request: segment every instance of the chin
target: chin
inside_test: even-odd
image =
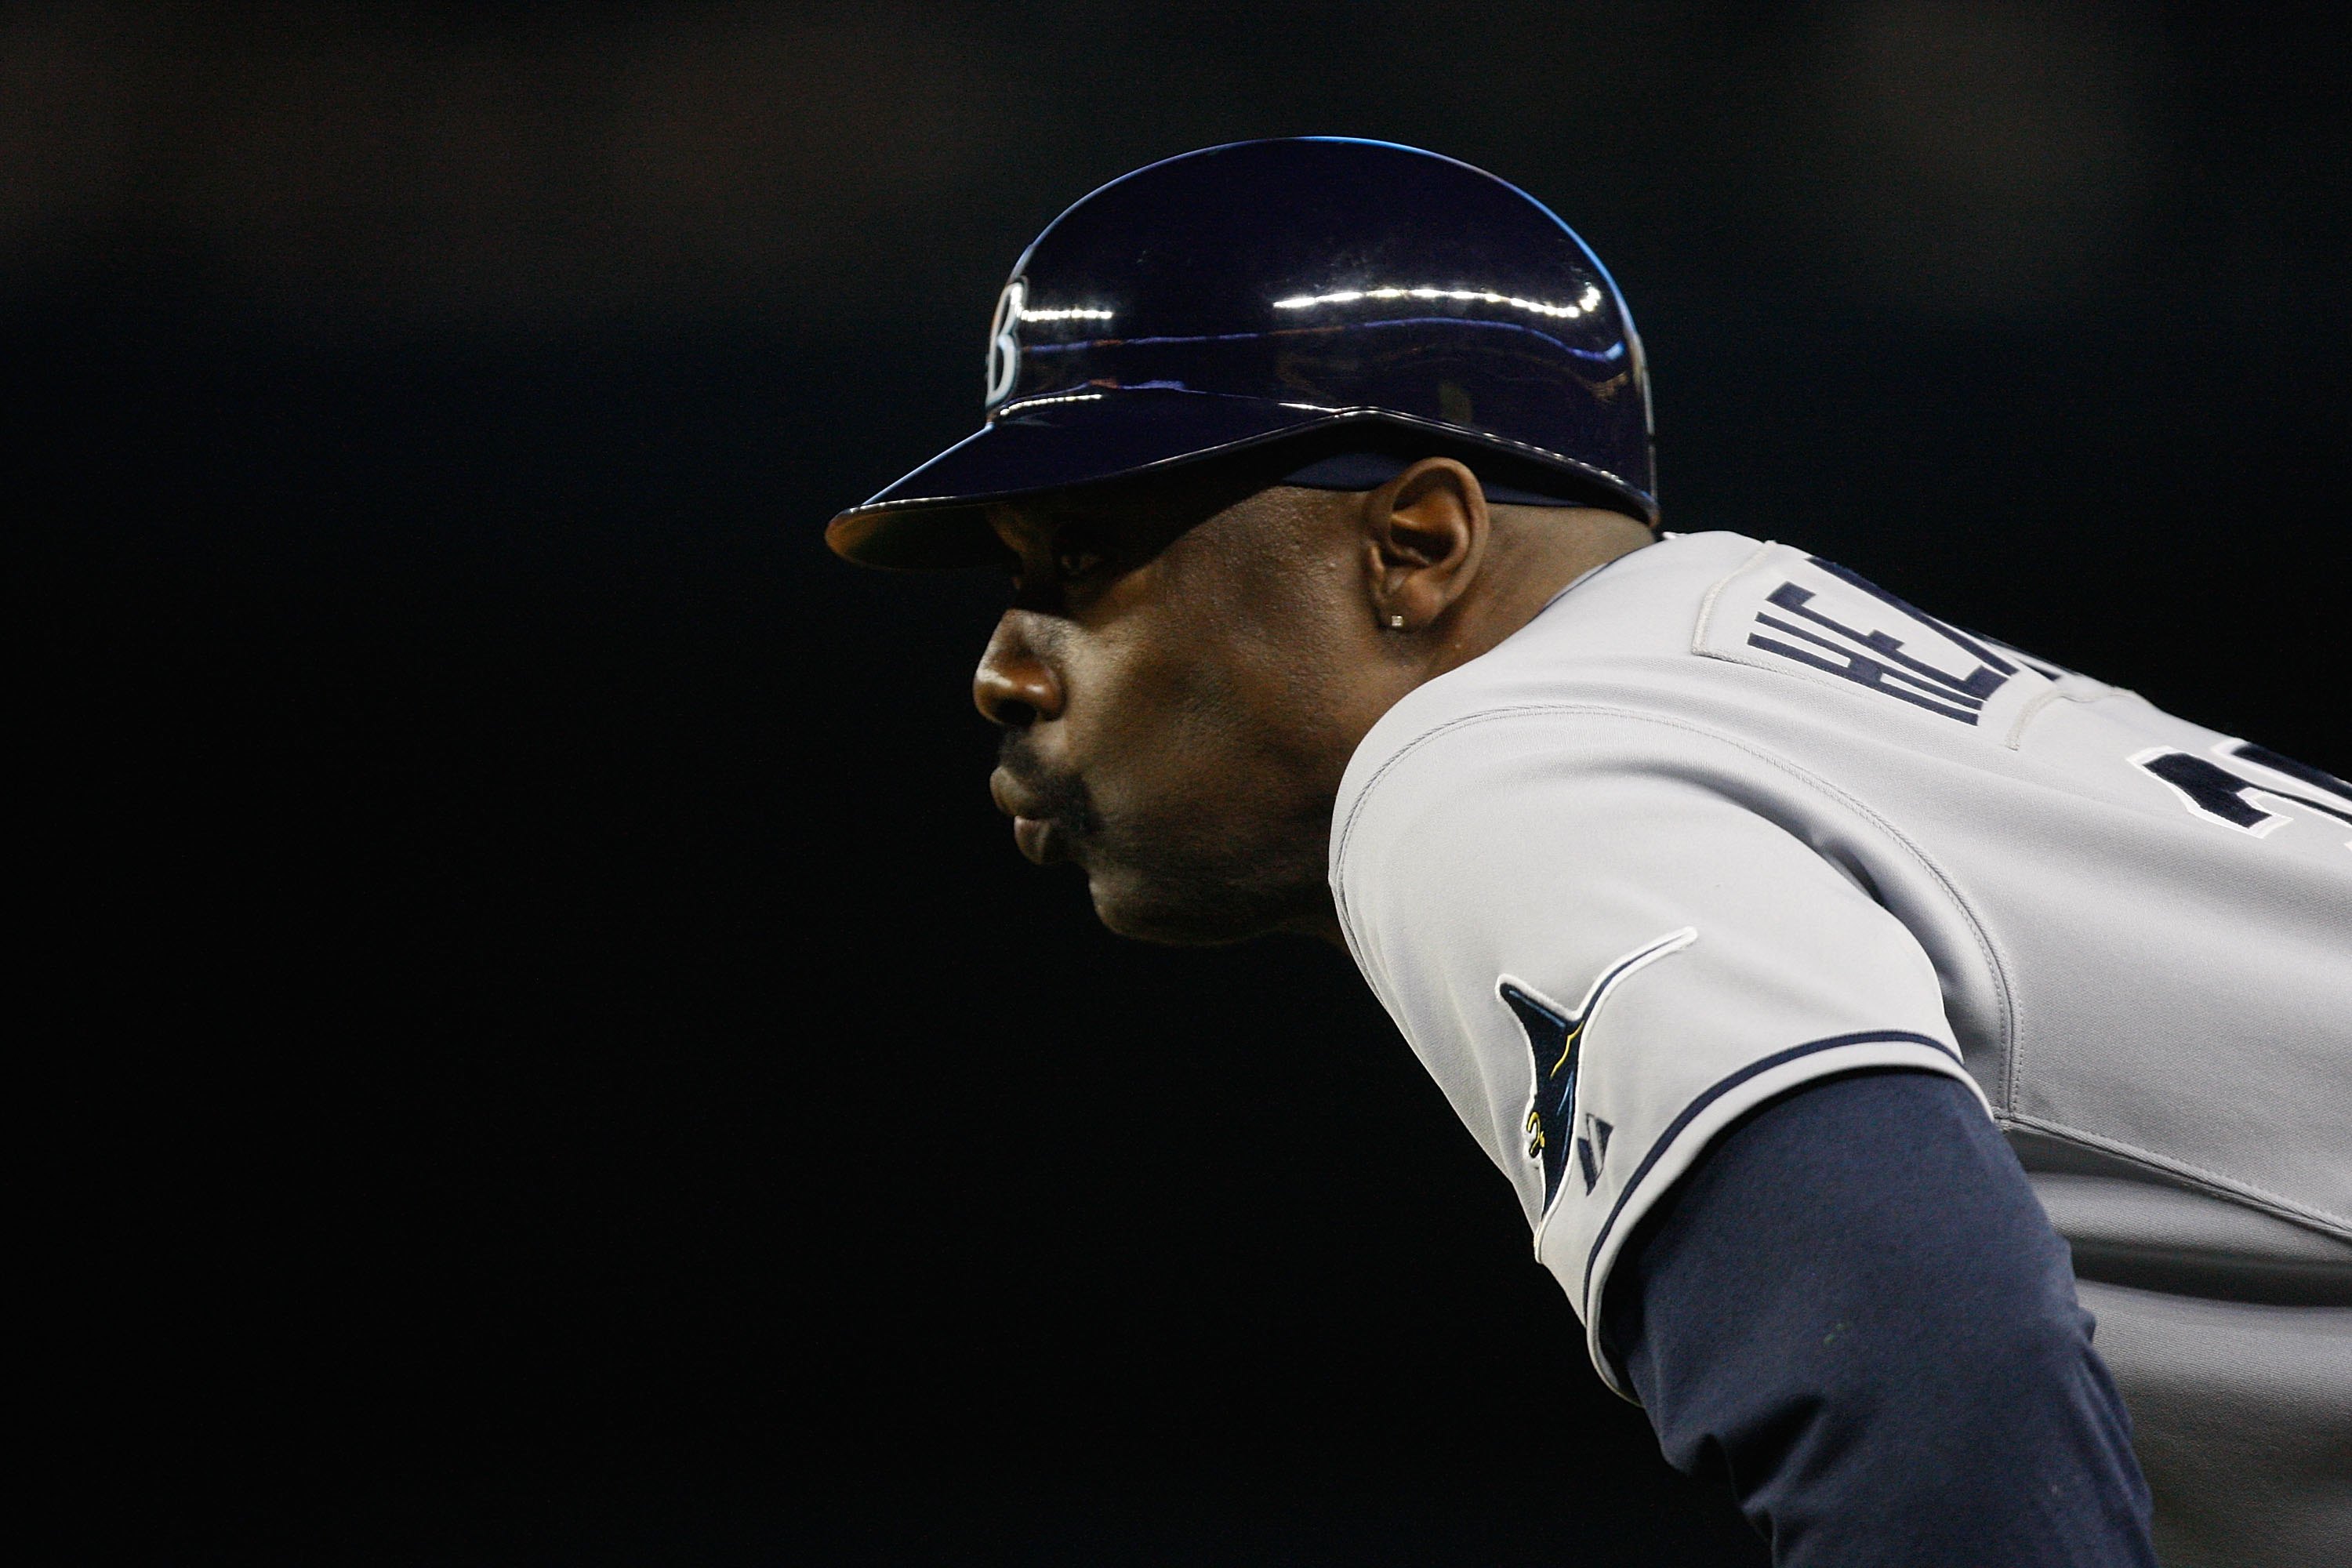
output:
[[[1231,944],[1292,928],[1289,910],[1268,907],[1230,885],[1174,885],[1129,874],[1096,872],[1089,876],[1089,889],[1097,917],[1107,929],[1123,937],[1165,945],[1212,946]]]

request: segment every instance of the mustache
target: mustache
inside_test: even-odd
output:
[[[1069,832],[1083,836],[1098,830],[1101,822],[1084,782],[1075,773],[1053,770],[1040,760],[1027,733],[1016,731],[1006,733],[1000,742],[998,764],[1023,795],[1023,816],[1054,823]]]

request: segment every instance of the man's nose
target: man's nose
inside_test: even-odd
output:
[[[974,702],[982,715],[994,724],[1010,729],[1024,729],[1040,721],[1057,718],[1062,711],[1064,693],[1058,679],[1039,653],[1032,635],[1034,616],[1027,612],[1013,609],[1002,616],[976,669],[973,681]]]

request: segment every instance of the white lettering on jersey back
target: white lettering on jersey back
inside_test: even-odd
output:
[[[1938,620],[1841,565],[1769,543],[1708,593],[1694,634],[1693,652],[1872,695],[1888,712],[1927,716],[1978,730],[1997,740],[2009,740],[2028,709],[2047,701],[2063,672],[2035,665]]]

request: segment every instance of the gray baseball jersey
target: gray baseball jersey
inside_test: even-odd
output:
[[[1593,1336],[1610,1268],[1635,1226],[1725,1126],[1765,1100],[1822,1076],[1876,1066],[1937,1071],[1973,1086],[2027,1165],[2105,1327],[2099,1342],[2132,1409],[2168,1562],[2205,1561],[2217,1532],[2238,1561],[2282,1560],[2352,1524],[2352,788],[2288,758],[2169,716],[2137,696],[1942,623],[1844,570],[1788,547],[1717,532],[1668,539],[1589,574],[1498,648],[1411,693],[1372,729],[1349,763],[1335,813],[1329,870],[1343,924],[1360,968],[1450,1101],[1519,1193],[1537,1247],[1582,1319],[1601,1375],[1625,1391]],[[2216,1416],[2217,1384],[2240,1414]]]

